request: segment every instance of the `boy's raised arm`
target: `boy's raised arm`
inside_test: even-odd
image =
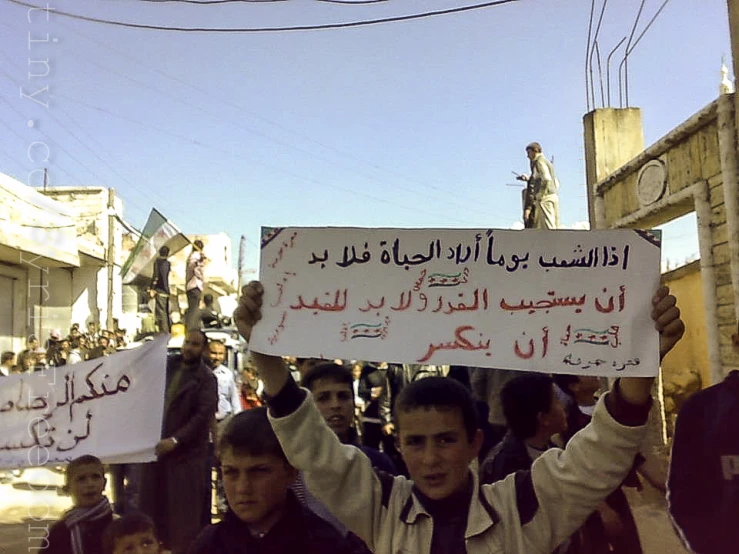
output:
[[[660,362],[682,337],[686,327],[680,317],[680,312],[676,305],[676,297],[669,294],[669,288],[662,285],[655,294],[652,300],[652,318],[656,328],[660,334]],[[642,405],[648,402],[650,397],[654,378],[622,378],[620,382],[620,391],[622,399],[631,405]]]
[[[527,482],[533,507],[540,506],[542,510],[531,512],[540,519],[548,520],[546,524],[532,527],[537,535],[532,541],[552,548],[573,532],[607,495],[619,485],[631,467],[645,433],[651,402],[652,378],[620,378],[613,388],[597,406],[591,423],[573,437],[564,451],[549,451],[536,460],[532,466],[531,481]],[[681,338],[685,330],[674,296],[670,295],[668,287],[661,287],[652,299],[652,317],[655,327],[660,332],[660,360],[664,357]]]
[[[379,529],[383,502],[389,495],[392,477],[388,476],[381,482],[368,458],[356,447],[341,444],[335,433],[331,431],[312,402],[304,402],[308,393],[296,385],[281,357],[261,354],[252,351],[251,355],[265,385],[265,391],[268,397],[270,419],[274,430],[291,465],[303,471],[305,480],[313,494],[321,500],[338,519],[372,548]],[[234,320],[240,333],[248,342],[253,328],[261,318],[261,311],[263,288],[259,282],[253,281],[243,288],[238,307],[234,313]]]
[[[250,339],[253,327],[261,318],[262,297],[264,290],[261,284],[257,281],[252,281],[242,288],[238,306],[234,313],[234,320],[238,330],[248,343]],[[289,371],[281,357],[262,354],[252,351],[251,355],[259,371],[259,375],[264,384],[267,395],[274,397],[280,392],[290,377]]]

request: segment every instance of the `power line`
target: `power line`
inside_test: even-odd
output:
[[[41,229],[47,230],[70,229],[76,227],[76,223],[65,225],[50,225],[36,224],[22,223],[16,222],[9,218],[0,217],[0,221],[10,222],[19,227]]]
[[[146,196],[145,191],[141,190],[115,171],[115,170],[110,164],[84,143],[73,133],[66,129],[62,123],[50,113],[47,113],[48,117],[52,120],[84,148],[94,155],[96,158],[110,169],[120,178],[127,183],[133,188],[139,190],[142,196]],[[66,150],[57,145],[59,149],[66,153],[84,168],[96,179],[102,181],[99,177],[87,168]],[[140,210],[144,215],[149,211],[129,199],[130,204]],[[9,80],[15,84],[19,84],[9,75],[4,70],[0,69],[0,73],[4,74]],[[58,107],[71,121],[75,122],[62,108]],[[16,113],[22,116],[12,105],[11,107]]]
[[[202,5],[211,5],[237,3],[271,3],[284,2],[289,0],[138,0],[142,2],[153,3],[176,3]],[[390,0],[314,0],[317,2],[348,5],[359,5],[374,4],[387,2]]]
[[[427,189],[432,189],[444,195],[444,201],[448,202],[448,190],[422,181],[388,168],[383,167],[371,161],[365,160],[355,155],[326,144],[253,113],[226,98],[219,98],[220,102],[237,109],[239,114],[246,113],[252,117],[343,156],[368,166],[374,170],[380,170],[399,178],[416,183]],[[296,150],[318,160],[332,165],[337,163],[324,157],[251,128],[232,119],[227,120],[222,117],[207,110],[201,106],[181,99],[131,77],[89,60],[85,61],[136,84],[172,98],[179,102],[192,107],[210,116],[240,127],[248,132],[271,141],[279,145]],[[79,32],[65,25],[61,25],[67,30],[79,36],[108,49],[146,68],[150,66],[133,57],[89,36]],[[211,96],[210,93],[175,76],[170,75],[158,69],[153,69],[156,73],[207,96]],[[396,188],[415,194],[425,194],[420,191],[395,184]],[[491,215],[490,210],[475,209],[465,205],[466,209],[482,214]],[[384,184],[384,182],[371,175],[361,174],[368,179]],[[479,203],[479,199],[474,200]]]
[[[184,4],[207,5],[227,4],[234,3],[271,3],[284,2],[289,0],[200,0],[139,0],[137,1],[149,3],[180,3]],[[371,0],[374,1],[386,1],[384,0]]]
[[[87,150],[109,169],[112,173],[139,193],[142,197],[149,198],[149,200],[155,200],[150,196],[142,189],[127,179],[122,175],[107,161],[99,155],[92,149],[84,143],[72,133],[67,131],[81,146]],[[86,135],[88,140],[95,140],[82,127],[79,123],[77,123],[60,105],[55,107],[63,113],[73,123],[74,123],[81,132]],[[139,210],[144,216],[148,216],[149,210],[136,203],[129,198],[128,203]],[[64,126],[56,119],[52,118],[65,130]],[[160,197],[159,201],[164,202]]]
[[[406,21],[465,12],[474,10],[500,6],[521,0],[495,0],[473,5],[399,16],[330,24],[277,27],[229,28],[179,27],[172,27],[125,22],[91,17],[58,10],[52,10],[51,14],[89,22],[136,29],[180,32],[219,33],[256,33],[302,31],[338,29]],[[29,8],[44,9],[38,6],[17,0],[7,0],[11,3]]]
[[[130,81],[135,84],[171,98],[180,103],[195,109],[215,119],[240,128],[256,136],[270,141],[281,146],[295,150],[317,160],[333,166],[338,165],[334,161],[305,149],[276,138],[246,126],[235,120],[227,120],[221,116],[199,105],[186,101],[127,75],[118,72],[90,60],[84,60],[94,66]],[[490,212],[457,203],[450,199],[446,191],[444,191],[444,198],[436,198],[452,205],[465,208],[466,210],[480,214],[490,215]],[[352,167],[343,164],[358,175],[382,185],[386,182],[368,173],[359,171]],[[395,189],[403,191],[425,198],[424,193],[414,189],[394,184]],[[67,117],[72,118],[62,109]]]
[[[48,116],[84,148],[87,150],[109,169],[109,170],[143,197],[151,201],[153,205],[159,204],[168,205],[169,200],[156,194],[156,198],[150,195],[143,189],[133,183],[121,174],[106,160],[99,155],[84,143],[73,133],[66,129],[62,123],[48,112]],[[85,130],[65,109],[58,105],[55,107],[64,114],[92,143],[96,140],[88,133]],[[150,209],[145,208],[132,200],[129,195],[127,203],[139,210],[144,217],[148,216]],[[20,85],[9,74],[0,68],[0,73],[3,73],[13,84]],[[186,218],[192,218],[190,215],[181,210],[181,215],[186,215]],[[18,66],[6,58],[5,59],[12,65],[20,70]],[[203,220],[196,217],[196,222],[203,224]],[[88,169],[88,171],[97,179],[99,178]]]
[[[262,3],[272,3],[285,2],[289,0],[137,0],[140,2],[165,4],[168,3],[183,4],[206,5],[211,5],[239,3],[251,4]],[[390,0],[313,0],[317,2],[324,3],[347,5],[362,5],[384,3]]]
[[[258,165],[272,171],[285,174],[289,176],[321,186],[331,188],[357,196],[362,197],[378,202],[391,205],[438,218],[440,214],[421,209],[400,204],[391,200],[356,191],[351,189],[294,173],[282,167],[270,165],[260,161],[251,161],[252,165]],[[100,107],[63,95],[58,96],[72,102],[106,114],[115,117],[146,127],[153,129],[163,134],[171,136],[196,146],[225,154],[243,161],[243,155],[234,153],[227,150],[205,144],[193,138],[178,134],[154,125],[140,121],[130,117],[114,113]],[[468,222],[455,218],[450,218],[465,225]],[[443,215],[448,218],[448,214]]]
[[[94,180],[102,181],[101,179],[73,155],[67,150],[60,145],[61,144],[56,143],[56,147],[62,152],[66,153],[69,157],[92,176]],[[18,115],[22,118],[24,117],[9,101],[1,97],[0,96],[0,100],[4,102]],[[0,73],[2,73],[12,81],[12,79],[4,70],[0,69]]]

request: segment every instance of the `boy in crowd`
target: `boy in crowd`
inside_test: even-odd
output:
[[[334,363],[323,363],[313,367],[304,375],[301,385],[312,393],[319,411],[328,425],[338,437],[342,444],[350,444],[360,449],[370,460],[373,466],[392,475],[396,473],[395,467],[389,457],[375,448],[359,444],[357,431],[353,424],[354,420],[355,402],[352,371],[348,368]]]
[[[587,520],[580,531],[580,542],[591,546],[596,551],[612,552],[618,554],[641,554],[642,550],[637,528],[627,499],[621,485],[641,489],[641,484],[636,473],[637,468],[644,462],[644,457],[637,451],[632,459],[631,469],[617,488],[599,505],[597,510]],[[587,426],[592,419],[596,404],[596,395],[600,389],[600,381],[597,377],[560,374],[553,377],[561,390],[571,397],[572,401],[567,410],[568,429],[564,437],[566,444],[579,431]]]
[[[354,554],[354,546],[345,539],[328,523],[300,504],[290,487],[299,473],[289,463],[270,425],[265,408],[259,407],[238,414],[228,421],[219,441],[218,450],[229,509],[222,521],[203,530],[191,548],[190,554],[234,553],[255,554],[292,554],[296,552],[307,554]]]
[[[373,469],[369,459],[353,447],[344,444],[325,426],[310,394],[293,382],[281,358],[252,352],[269,397],[270,421],[290,463],[303,471],[307,485],[331,511],[375,552],[454,553],[504,552],[510,554],[552,551],[579,526],[606,496],[617,487],[629,469],[645,433],[651,402],[652,378],[622,378],[599,403],[589,426],[572,439],[565,451],[553,449],[537,458],[530,470],[491,485],[480,485],[469,465],[477,456],[483,439],[474,402],[468,390],[453,380],[431,377],[409,384],[399,395],[395,408],[401,451],[412,481],[400,476],[394,478]],[[652,318],[660,335],[660,356],[666,355],[685,332],[674,297],[662,286],[652,299]],[[253,326],[260,320],[264,289],[258,281],[244,287],[234,318],[241,333],[248,342]]]
[[[534,461],[550,448],[554,446],[551,441],[553,435],[566,431],[567,423],[565,411],[555,392],[553,379],[546,374],[526,373],[513,378],[503,386],[500,396],[503,413],[509,429],[502,441],[494,448],[482,465],[480,471],[480,482],[484,484],[496,482],[517,471],[530,469]]]
[[[0,361],[0,377],[4,376],[8,376],[14,373],[14,370],[16,366],[16,356],[14,352],[10,351],[6,351],[2,353]]]
[[[103,554],[158,554],[162,552],[155,526],[151,518],[140,512],[133,512],[114,520],[108,527],[103,536]]]
[[[550,448],[555,448],[551,437],[565,432],[567,427],[566,412],[559,398],[553,378],[545,374],[533,373],[520,374],[505,383],[499,395],[501,408],[508,430],[502,440],[493,448],[480,468],[480,483],[489,484],[502,480],[511,473],[530,470],[534,461]],[[596,554],[596,551],[582,549],[579,537],[574,537],[565,541],[554,551],[558,554]],[[484,371],[481,367],[476,371]]]
[[[346,367],[333,363],[323,363],[313,367],[303,377],[301,385],[311,391],[321,416],[343,444],[349,444],[359,449],[368,457],[374,468],[392,475],[397,473],[393,464],[387,455],[374,448],[359,444],[357,431],[353,425],[355,406],[352,371]],[[307,488],[300,473],[292,488],[301,502],[315,513],[330,523],[344,536],[361,544],[360,540],[347,529]]]
[[[102,554],[102,535],[113,518],[112,508],[103,494],[106,483],[103,465],[98,458],[90,455],[85,455],[72,460],[66,468],[64,492],[72,498],[73,508],[64,514],[62,519],[53,525],[50,531],[47,544],[40,551],[47,554]]]

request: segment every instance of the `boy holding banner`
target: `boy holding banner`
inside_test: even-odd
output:
[[[252,353],[270,399],[270,420],[290,464],[304,472],[307,485],[345,525],[365,541],[371,550],[379,552],[458,553],[513,553],[550,552],[572,533],[608,494],[618,486],[630,468],[644,434],[651,404],[652,378],[622,378],[596,407],[591,424],[571,441],[565,450],[552,449],[538,458],[530,472],[519,473],[493,485],[481,485],[468,464],[476,458],[482,442],[474,401],[464,387],[444,378],[426,378],[407,386],[397,400],[396,409],[401,452],[412,480],[375,472],[366,456],[353,447],[341,443],[322,418],[308,392],[297,387],[280,357]],[[652,320],[659,333],[660,357],[666,356],[685,332],[675,298],[662,286],[652,298]],[[254,280],[244,287],[234,319],[241,333],[248,342],[253,328],[262,317],[263,286]]]

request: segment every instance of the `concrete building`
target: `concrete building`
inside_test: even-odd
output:
[[[703,314],[706,329],[707,361],[698,367],[705,386],[722,380],[728,370],[739,366],[739,352],[732,338],[737,332],[737,292],[739,288],[739,247],[736,236],[739,225],[737,206],[737,163],[734,120],[734,94],[724,94],[649,147],[643,148],[640,111],[634,108],[597,110],[585,115],[586,160],[592,228],[654,228],[692,211],[696,212],[701,260],[682,272],[700,271]]]
[[[88,321],[95,321],[105,328],[113,318],[122,319],[123,294],[118,273],[122,228],[122,201],[109,189],[98,187],[53,187],[43,191],[26,185],[4,174],[0,174],[0,234],[0,349],[18,351],[24,349],[26,336],[36,334],[44,342],[54,328],[66,333],[73,322],[79,323],[83,329]]]

